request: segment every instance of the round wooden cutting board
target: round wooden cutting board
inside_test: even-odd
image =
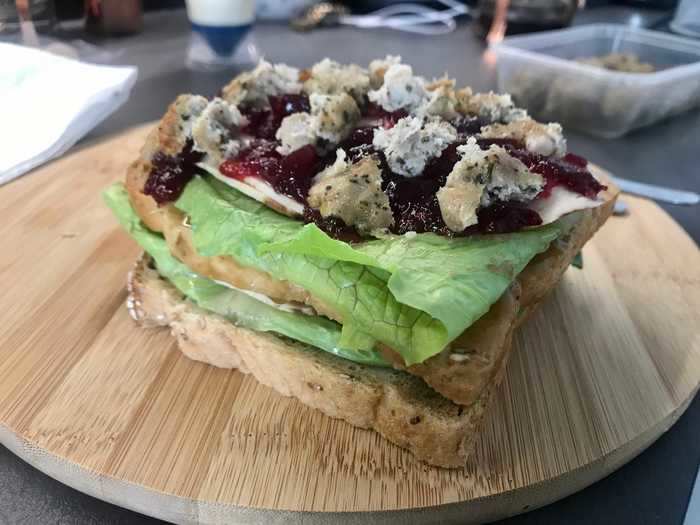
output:
[[[0,327],[0,441],[29,463],[62,482],[94,496],[163,519],[185,523],[329,523],[476,522],[497,519],[551,502],[600,479],[641,452],[676,421],[697,391],[700,379],[700,254],[694,242],[655,204],[625,196],[632,213],[626,218],[613,217],[584,251],[584,270],[571,269],[537,314],[518,332],[506,379],[487,417],[473,458],[462,471],[428,467],[371,431],[360,430],[280,396],[241,373],[203,365],[181,356],[167,330],[137,328],[125,309],[125,277],[139,251],[102,204],[99,190],[121,177],[145,138],[145,126],[81,151],[1,188]]]

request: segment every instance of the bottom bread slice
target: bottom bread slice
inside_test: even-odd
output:
[[[239,327],[219,316],[203,310],[184,298],[171,284],[160,276],[149,257],[144,255],[137,262],[128,279],[129,298],[127,302],[131,315],[144,326],[169,326],[185,356],[219,367],[236,369],[253,375],[258,381],[285,396],[291,396],[331,417],[342,419],[355,426],[376,431],[393,443],[407,449],[419,459],[435,466],[454,468],[464,466],[473,446],[485,411],[504,374],[512,337],[510,332],[501,353],[496,377],[470,406],[462,406],[455,404],[434,391],[419,378],[397,370],[360,365],[288,339]],[[506,293],[509,299],[517,301],[517,285]]]

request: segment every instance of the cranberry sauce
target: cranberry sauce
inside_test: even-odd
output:
[[[250,122],[242,131],[257,137],[236,158],[224,161],[220,167],[222,175],[234,178],[258,177],[270,183],[275,190],[305,204],[313,178],[317,173],[334,162],[336,158],[335,150],[340,147],[345,151],[349,162],[355,162],[365,155],[373,155],[379,160],[382,173],[382,189],[387,193],[394,219],[393,233],[402,234],[411,231],[419,233],[432,232],[442,235],[455,235],[444,223],[436,195],[460,157],[457,148],[480,130],[485,123],[477,116],[459,116],[453,123],[458,132],[458,140],[444,149],[441,156],[429,160],[421,176],[408,178],[391,171],[382,152],[375,150],[372,144],[376,126],[360,126],[337,146],[323,149],[329,152],[321,157],[312,145],[305,146],[286,156],[280,155],[276,149],[275,134],[285,116],[302,111],[309,111],[309,98],[304,94],[269,97],[270,108],[263,110],[242,110]],[[560,185],[588,197],[595,197],[604,187],[595,180],[588,170],[586,160],[573,154],[558,158],[547,157],[527,151],[523,142],[513,139],[477,139],[482,150],[494,144],[502,147],[532,170],[545,178],[546,184],[539,198],[547,198],[553,188]],[[478,224],[458,234],[489,233],[506,233],[541,224],[542,220],[536,212],[517,202],[498,202],[477,211]],[[318,212],[305,207],[304,222],[313,222],[333,237],[352,241],[359,240],[356,231],[337,218],[322,218]],[[407,115],[405,111],[389,112],[368,101],[361,105],[364,118],[376,121],[383,127],[390,128]],[[168,160],[162,160],[163,166],[171,166]]]
[[[345,151],[349,162],[355,162],[365,155],[373,154],[379,161],[382,174],[382,189],[387,193],[395,223],[392,232],[402,234],[409,231],[424,232],[434,232],[448,236],[449,231],[442,219],[436,195],[437,190],[443,185],[447,176],[458,159],[456,149],[458,143],[448,146],[439,158],[431,159],[421,177],[406,178],[391,171],[382,152],[375,150],[372,145],[375,127],[366,126],[357,128],[343,141],[337,146]],[[323,160],[323,167],[332,164],[335,159],[334,151]],[[377,112],[382,111],[380,108],[371,110]]]
[[[152,197],[159,204],[175,201],[181,194],[185,186],[197,172],[196,164],[202,160],[203,154],[193,150],[193,141],[189,138],[180,153],[173,156],[157,153],[151,161],[152,167],[144,187],[143,193]]]
[[[477,211],[478,222],[476,226],[476,230],[482,233],[506,233],[515,232],[527,227],[537,226],[542,224],[542,220],[538,213],[531,209],[527,208],[524,204],[516,202],[497,202],[487,207],[481,208]]]
[[[589,198],[595,198],[598,193],[607,188],[596,180],[585,166],[580,164],[581,157],[569,154],[559,159],[545,157],[541,155],[531,153],[524,150],[514,150],[510,152],[514,157],[518,158],[533,172],[541,174],[545,178],[546,184],[538,198],[545,198],[549,196],[553,188],[557,186],[564,186],[569,190]]]
[[[370,102],[366,102],[362,113],[364,118],[379,120],[382,127],[387,129],[391,128],[402,118],[408,116],[408,112],[404,110],[399,110],[392,112],[387,111],[380,106]]]
[[[326,218],[322,217],[319,211],[306,206],[304,210],[304,215],[303,219],[306,224],[310,223],[314,223],[322,230],[334,239],[338,239],[347,242],[360,242],[362,238],[353,227],[347,226],[343,220],[339,218],[331,216]]]
[[[516,149],[523,149],[524,151],[525,146],[523,142],[516,139],[506,138],[490,138],[486,139],[482,138],[481,139],[477,139],[477,143],[482,150],[488,149],[491,145],[495,145],[500,146],[505,148]]]
[[[245,108],[241,109],[242,114],[248,119],[248,124],[242,128],[243,132],[252,135],[257,138],[274,140],[276,132],[285,117],[294,113],[311,111],[308,97],[303,94],[296,95],[292,94],[277,96],[269,96],[268,99],[270,105],[269,109],[258,110],[249,108]]]
[[[235,158],[224,161],[219,168],[221,173],[225,176],[241,180],[247,177],[258,177],[270,183],[275,190],[300,202],[305,203],[312,181],[313,176],[319,171],[319,159],[313,146],[308,145],[298,149],[287,156],[280,155],[276,150],[277,143],[269,140],[259,139],[253,142]]]
[[[402,234],[412,230],[418,233],[432,232],[442,235],[451,235],[450,231],[444,223],[437,198],[436,193],[444,184],[455,163],[460,159],[457,150],[458,143],[453,143],[443,150],[441,156],[431,159],[427,164],[421,176],[409,178],[391,172],[385,162],[383,155],[378,155],[382,161],[383,175],[383,187],[388,195],[395,223],[392,231],[397,234]]]
[[[359,127],[352,131],[349,136],[339,143],[337,147],[343,149],[346,153],[348,162],[355,162],[369,153],[373,153],[374,149],[372,145],[375,127],[367,126]],[[324,160],[325,165],[331,165],[335,160],[336,156],[335,151],[331,151]]]
[[[451,122],[460,136],[466,137],[480,133],[481,127],[486,125],[489,123],[476,116],[461,115]]]
[[[505,143],[504,146],[512,156],[522,161],[532,172],[541,174],[545,180],[545,187],[537,198],[545,198],[549,196],[553,188],[557,186],[563,186],[569,190],[589,198],[595,198],[600,191],[608,188],[601,184],[595,179],[587,168],[587,160],[577,155],[568,154],[561,158],[546,157]]]

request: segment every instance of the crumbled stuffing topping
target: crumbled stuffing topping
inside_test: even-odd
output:
[[[202,113],[210,102],[204,97],[196,95],[186,95],[178,98],[176,102],[175,109],[179,117],[183,142],[187,138],[191,136],[192,132],[192,126],[197,117]]]
[[[343,65],[326,58],[314,65],[310,71],[310,76],[304,83],[303,87],[305,92],[310,95],[317,94],[335,95],[345,93],[350,94],[357,102],[361,102],[369,90],[370,80],[367,71],[355,64]]]
[[[566,141],[563,135],[561,125],[556,123],[543,124],[528,118],[526,119],[518,120],[505,124],[493,124],[482,128],[480,135],[485,138],[512,138],[524,142],[527,149],[532,152],[547,156],[553,155],[559,157],[566,155]]]
[[[455,80],[444,77],[436,80],[425,86],[428,93],[428,98],[416,110],[416,114],[422,116],[436,116],[448,120],[452,120],[458,116],[456,109],[457,103],[454,87]]]
[[[400,64],[401,62],[401,56],[396,56],[388,55],[383,59],[375,59],[370,62],[369,67],[370,84],[373,89],[378,89],[383,85],[385,72],[393,65]]]
[[[310,95],[311,114],[316,118],[315,129],[317,136],[332,143],[338,143],[350,133],[361,117],[360,109],[354,99],[348,94],[343,92],[335,95],[325,95],[314,93]]]
[[[267,97],[272,95],[297,94],[301,92],[302,86],[299,80],[299,70],[284,64],[272,64],[262,59],[253,71],[241,73],[222,89],[224,99],[231,103],[238,105],[246,105],[261,107],[267,105]]]
[[[304,112],[299,112],[288,116],[283,119],[279,128],[276,133],[276,137],[282,144],[276,148],[281,155],[287,155],[304,146],[315,144],[317,139],[315,124],[315,118],[308,113]]]
[[[395,55],[371,61],[367,70],[355,65],[342,65],[327,58],[302,73],[286,65],[261,62],[253,71],[239,75],[223,91],[223,97],[208,101],[202,97],[184,98],[177,110],[182,118],[182,133],[193,138],[195,148],[206,153],[205,161],[213,165],[238,154],[247,143],[237,130],[247,122],[237,105],[247,114],[269,107],[268,97],[305,92],[309,97],[309,111],[286,115],[276,132],[277,152],[287,155],[307,145],[313,145],[322,158],[335,148],[336,160],[312,178],[313,184],[308,194],[308,205],[318,210],[323,218],[337,217],[362,234],[380,235],[395,226],[388,194],[382,191],[382,166],[403,177],[421,177],[430,159],[442,156],[444,150],[459,138],[453,123],[464,114],[476,124],[487,123],[480,131],[480,138],[506,138],[520,140],[529,151],[546,156],[563,156],[566,152],[566,142],[558,123],[542,124],[532,120],[524,109],[516,108],[509,94],[475,93],[469,88],[456,89],[454,80],[444,77],[428,81],[417,75]],[[460,232],[478,222],[477,210],[497,202],[533,200],[543,189],[545,180],[498,144],[482,151],[475,136],[457,148],[459,159],[436,194],[442,219],[450,230]],[[402,110],[409,115],[396,121],[401,114],[376,119],[382,125],[359,135],[366,152],[357,160],[358,149],[349,150],[355,162],[351,163],[345,150],[337,147],[362,121],[361,109],[368,100],[390,113]],[[372,139],[371,146],[366,143],[368,134]],[[307,169],[313,173],[313,162]]]
[[[531,172],[521,161],[513,157],[503,148],[499,146],[493,145],[487,151],[490,164],[490,176],[487,181],[486,190],[482,195],[481,206],[488,206],[495,201],[519,201],[524,202],[534,199],[544,187],[544,178],[539,174]]]
[[[328,166],[314,177],[314,181],[317,182],[325,178],[338,175],[345,171],[350,166],[346,160],[347,156],[346,152],[341,148],[336,149],[336,159],[333,164]]]
[[[341,93],[334,95],[324,95],[315,93],[310,96],[311,113],[296,113],[285,117],[276,133],[276,138],[281,141],[281,145],[276,148],[279,153],[286,155],[303,146],[310,144],[315,145],[322,151],[327,143],[336,144],[348,135],[359,121],[361,117],[360,110],[352,96],[346,93]]]
[[[411,66],[402,64],[394,64],[387,69],[384,75],[384,80],[381,87],[368,93],[369,100],[379,105],[384,109],[391,112],[401,109],[412,111],[419,107],[423,103],[427,97],[427,93],[424,86],[424,80],[420,77],[414,76]]]
[[[467,86],[462,88],[455,91],[455,95],[456,103],[455,108],[459,113],[464,114],[469,114],[470,105],[470,101],[473,94],[471,88]]]
[[[311,187],[308,198],[310,206],[317,208],[323,217],[337,217],[343,220],[347,225],[354,226],[357,231],[362,234],[374,234],[384,232],[393,225],[394,219],[391,211],[388,196],[381,190],[381,170],[376,158],[368,156],[342,170],[333,171],[316,178],[315,184]]]
[[[456,163],[448,176],[445,184],[436,194],[443,220],[449,229],[456,232],[462,231],[478,221],[476,212],[481,203],[481,199],[489,175],[490,165],[488,158],[489,153],[480,149],[475,139],[471,138],[466,144],[457,148],[463,157]]]
[[[220,163],[223,157],[234,156],[241,150],[242,143],[238,136],[237,129],[247,121],[235,105],[228,103],[220,98],[214,98],[201,112],[196,118],[187,120],[193,120],[191,127],[191,133],[196,149],[205,153],[205,162],[216,165]],[[198,109],[200,106],[199,101],[195,101]]]
[[[527,113],[524,109],[515,107],[510,94],[497,94],[492,92],[475,94],[464,101],[464,109],[466,113],[473,114],[490,122],[502,122],[507,123],[528,117]]]
[[[374,132],[373,145],[384,152],[390,168],[396,173],[409,177],[419,176],[430,158],[439,157],[444,149],[457,138],[457,133],[454,127],[447,122],[435,118],[425,119],[410,116],[399,120],[395,126],[389,129],[377,128]]]
[[[508,154],[504,148],[492,144],[488,150],[482,150],[473,136],[467,143],[456,148],[462,157],[455,165],[448,176],[445,185],[436,193],[443,219],[448,228],[456,232],[462,231],[467,227],[477,223],[477,209],[481,206],[488,206],[495,201],[528,201],[534,199],[544,186],[544,180],[541,175],[530,172],[522,162]]]
[[[446,74],[439,78],[435,78],[430,82],[425,84],[426,91],[434,91],[440,88],[448,88],[453,91],[456,84],[456,80],[449,78]]]

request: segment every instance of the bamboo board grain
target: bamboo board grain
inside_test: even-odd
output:
[[[474,522],[506,516],[562,498],[609,473],[648,446],[680,416],[698,389],[700,378],[700,254],[694,242],[654,203],[627,197],[631,216],[612,219],[584,250],[585,269],[570,270],[537,314],[518,333],[506,380],[486,420],[473,460],[461,471],[430,468],[372,432],[357,429],[281,397],[242,374],[189,361],[181,355],[167,331],[139,329],[126,313],[125,276],[139,250],[101,204],[100,189],[121,176],[141,145],[148,127],[143,127],[81,151],[1,188],[0,327],[0,442],[38,468],[75,488],[126,507],[177,522],[351,522]]]

